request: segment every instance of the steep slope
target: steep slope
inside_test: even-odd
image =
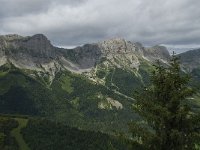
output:
[[[31,118],[19,116],[8,116],[10,115],[4,116],[0,115],[0,149],[3,150],[40,150],[49,149],[53,150],[62,149],[72,150],[87,149],[101,149],[105,150],[110,149],[125,150],[128,146],[123,143],[118,137],[105,134],[98,132],[88,131],[82,130],[75,128],[70,127],[61,123],[55,122],[50,121],[45,119]]]
[[[177,56],[180,56],[182,65],[186,68],[191,71],[196,68],[199,68],[200,66],[200,49],[194,49],[196,50],[191,50],[180,54]]]
[[[181,61],[181,65],[184,71],[185,72],[189,73],[190,77],[191,77],[191,81],[190,86],[193,86],[191,87],[195,88],[197,94],[191,99],[190,103],[192,107],[195,111],[200,111],[200,79],[200,49],[193,49],[195,50],[191,50],[177,55],[179,56]]]
[[[150,82],[150,72],[152,72],[155,61],[159,60],[163,63],[167,64],[170,57],[169,53],[165,47],[159,46],[148,48],[143,47],[141,43],[135,43],[121,39],[112,39],[97,43],[89,44],[72,49],[55,48],[43,34],[38,34],[30,37],[24,37],[17,35],[12,35],[0,36],[0,113],[17,115],[15,114],[26,115],[38,118],[42,117],[56,122],[35,121],[33,120],[29,122],[27,127],[23,132],[24,136],[31,148],[38,149],[33,146],[41,144],[40,147],[48,147],[52,142],[49,137],[53,138],[55,134],[59,131],[58,139],[53,141],[56,148],[57,141],[70,137],[74,134],[62,135],[61,127],[65,130],[72,129],[62,124],[86,130],[93,130],[111,134],[118,132],[123,132],[127,133],[129,121],[141,121],[139,116],[133,112],[132,107],[134,100],[134,92]],[[179,55],[185,70],[190,70],[193,76],[193,83],[190,85],[198,87],[200,79],[199,53],[200,49]],[[93,134],[98,143],[107,145],[102,140],[98,141],[98,137],[102,138],[102,134],[98,134],[91,132],[83,132],[73,128],[73,133],[89,136]],[[200,110],[199,97],[197,94],[195,98],[191,103],[195,111]],[[40,139],[47,140],[48,144],[44,145],[40,143]],[[62,146],[66,147],[65,143],[70,141],[63,140]],[[45,131],[44,133],[34,132],[39,130]],[[37,138],[33,142],[32,134]],[[82,137],[74,138],[83,141]],[[69,143],[76,147],[75,143]],[[16,144],[16,141],[9,142]],[[43,135],[48,135],[48,137],[43,137]],[[46,126],[47,123],[50,127]],[[51,130],[52,128],[57,130]]]
[[[178,56],[180,57],[182,66],[184,70],[190,73],[192,77],[193,81],[193,83],[192,84],[196,86],[198,88],[200,88],[199,84],[200,82],[200,49],[196,49],[194,50],[188,51],[184,53],[179,54]]]
[[[125,130],[127,129],[126,125],[129,121],[129,119],[135,119],[138,117],[131,110],[132,101],[122,96],[117,94],[103,86],[95,84],[86,78],[85,78],[80,75],[74,74],[67,71],[63,71],[57,74],[52,84],[47,86],[44,78],[38,77],[37,81],[35,78],[29,76],[27,72],[12,66],[7,65],[0,68],[1,72],[0,81],[0,113],[13,114],[17,114],[33,116],[43,117],[51,119],[56,121],[63,122],[71,126],[78,127],[83,129],[92,130],[96,130],[98,126],[99,131],[107,132],[111,133],[114,125],[116,130]]]
[[[110,89],[112,89],[118,92],[131,96],[134,90],[140,87],[148,82],[149,74],[152,70],[152,65],[158,58],[162,62],[167,63],[170,57],[169,53],[166,48],[157,46],[150,48],[145,48],[139,43],[133,43],[129,41],[122,39],[113,39],[105,41],[98,43],[98,44],[102,52],[102,57],[91,70],[92,71],[84,73],[84,75],[93,81],[99,84],[106,86]]]
[[[150,48],[145,48],[139,43],[133,43],[129,41],[122,39],[113,39],[101,42],[94,44],[87,44],[83,46],[72,49],[65,49],[54,47],[50,42],[43,34],[38,34],[30,37],[24,37],[17,35],[10,35],[0,36],[0,49],[1,61],[0,66],[9,62],[15,66],[19,68],[47,72],[51,74],[51,75],[63,68],[73,71],[77,71],[81,72],[88,71],[83,69],[90,69],[100,62],[104,61],[105,59],[109,60],[108,66],[113,66],[120,68],[132,69],[134,68],[138,69],[140,63],[140,59],[147,58],[151,62],[155,61],[155,59],[160,59],[166,61],[170,57],[168,52],[165,47],[157,46]]]
[[[98,84],[119,87],[113,82],[116,75],[120,82],[119,74],[123,74],[129,78],[132,76],[132,81],[136,81],[136,84],[140,85],[144,83],[143,79],[148,78],[147,75],[149,71],[147,68],[158,59],[165,63],[169,60],[170,56],[166,48],[159,46],[155,46],[151,48],[145,48],[139,43],[133,43],[129,41],[122,39],[112,39],[101,42],[94,44],[87,44],[81,47],[78,47],[74,49],[67,49],[57,48],[51,45],[50,41],[42,34],[38,34],[30,37],[24,37],[17,35],[10,35],[0,36],[0,55],[2,56],[0,60],[0,65],[9,63],[13,65],[17,68],[27,70],[31,70],[31,76],[36,78],[40,77],[45,79],[47,83],[51,84],[53,80],[57,73],[63,70],[68,70],[75,73],[82,74],[89,79],[97,83]]]
[[[157,58],[166,63],[168,58],[170,57],[168,52],[165,48],[157,46],[152,48],[145,48],[139,43],[134,43],[121,39],[113,39],[93,44],[89,44],[73,49],[67,49],[57,48],[51,45],[50,41],[43,34],[40,34],[29,37],[24,37],[16,35],[12,35],[0,36],[0,55],[2,56],[0,60],[1,64],[0,71],[0,113],[22,114],[27,115],[44,117],[68,124],[68,125],[91,130],[98,130],[111,133],[114,125],[114,130],[124,130],[128,129],[127,124],[130,120],[137,120],[138,116],[133,112],[131,106],[134,101],[133,94],[135,90],[141,87],[149,82],[149,73],[152,69],[152,64]]]

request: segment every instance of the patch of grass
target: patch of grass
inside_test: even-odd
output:
[[[80,104],[79,103],[79,97],[77,97],[71,101],[71,104],[77,109],[78,108]]]
[[[4,133],[0,132],[0,145],[3,145],[4,141],[6,135]]]
[[[26,127],[28,120],[29,119],[15,118],[16,122],[17,120],[19,124],[17,128],[14,128],[11,132],[11,136],[12,134],[13,138],[14,136],[19,146],[19,150],[30,150],[30,149],[24,140],[22,135],[21,134],[21,129]]]
[[[200,150],[200,145],[197,145],[196,143],[195,148],[196,150]]]
[[[70,94],[71,93],[72,93],[74,89],[73,88],[71,85],[71,81],[72,79],[68,76],[64,76],[66,77],[62,77],[61,81],[62,87],[63,90]]]
[[[8,72],[0,71],[0,78],[5,76],[5,74],[6,76]]]

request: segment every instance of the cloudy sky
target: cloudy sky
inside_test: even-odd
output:
[[[63,46],[72,46],[85,44],[118,37],[124,38],[131,41],[138,41],[147,46],[158,44],[163,44],[175,46],[192,47],[200,45],[200,0],[0,0],[0,34],[12,34],[14,33],[22,35],[32,35],[38,33],[43,33],[51,40],[54,45]]]

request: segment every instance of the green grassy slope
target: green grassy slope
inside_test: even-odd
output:
[[[0,67],[0,113],[15,114],[27,115],[31,116],[44,117],[51,120],[64,123],[70,126],[76,127],[80,129],[91,130],[96,130],[113,134],[116,132],[128,132],[128,128],[127,124],[131,121],[136,121],[140,118],[132,110],[132,105],[134,101],[123,95],[124,94],[130,97],[134,96],[134,90],[141,87],[149,82],[150,78],[149,74],[152,70],[152,66],[145,62],[144,61],[135,73],[118,68],[114,70],[106,70],[105,76],[106,86],[96,84],[88,79],[80,75],[74,74],[68,71],[62,71],[56,74],[55,78],[51,84],[49,84],[48,80],[40,76],[33,77],[29,75],[35,73],[28,70],[20,70],[11,65],[7,65]],[[199,109],[199,96],[197,95],[191,103],[192,106]],[[111,105],[108,101],[109,99],[118,103],[122,106],[122,109],[117,109],[117,107]],[[197,71],[193,83],[198,83],[199,75]]]
[[[16,140],[18,144],[19,148],[19,150],[30,150],[30,149],[24,140],[24,139],[21,133],[21,129],[25,128],[27,126],[28,120],[28,119],[19,118],[15,118],[15,119],[18,123],[19,124],[17,128],[14,128],[11,132],[11,136],[13,136]]]
[[[14,129],[17,128],[18,124],[19,123],[15,120],[11,118],[0,116],[0,149],[3,150],[19,150],[19,148],[17,142],[15,138],[11,136],[10,132]]]
[[[132,112],[131,107],[132,102],[124,97],[116,94],[112,91],[103,86],[95,84],[89,80],[79,75],[73,74],[67,71],[61,72],[57,74],[52,84],[47,86],[46,84],[37,78],[36,80],[28,75],[26,70],[20,70],[11,66],[2,66],[0,70],[4,75],[0,77],[0,113],[17,114],[34,116],[45,117],[49,119],[65,123],[71,126],[78,127],[83,129],[94,130],[98,129],[100,131],[112,133],[115,130],[127,130],[127,123],[131,120],[137,119],[137,115]],[[112,99],[119,102],[123,105],[123,109],[118,109],[114,106],[110,109],[100,109],[98,104],[103,103],[109,106],[111,105],[107,103],[107,98]]]
[[[111,137],[105,134],[103,134],[99,132],[95,132],[79,130],[75,128],[71,128],[67,126],[62,125],[62,124],[49,121],[45,120],[39,120],[31,119],[28,123],[26,128],[23,129],[22,132],[26,141],[30,146],[31,150],[42,150],[46,149],[51,150],[63,149],[70,150],[83,150],[81,149],[88,150],[109,150],[113,149],[118,150],[123,150],[127,149],[127,146],[120,141],[119,139],[115,137]]]
[[[4,116],[0,115],[0,149],[3,150],[42,150],[46,149],[51,150],[63,149],[70,150],[78,150],[82,149],[93,150],[95,149],[100,150],[125,150],[128,148],[130,141],[124,140],[116,136],[111,136],[98,132],[79,130],[80,129],[70,127],[58,122],[53,122],[45,119],[22,117],[24,116],[12,116],[8,115]]]

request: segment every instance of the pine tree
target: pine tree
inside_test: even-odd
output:
[[[199,114],[193,112],[191,108],[189,107],[188,102],[194,94],[194,90],[188,84],[190,79],[188,74],[186,74],[181,71],[179,59],[173,55],[169,66],[163,65],[158,61],[155,66],[155,70],[152,74],[151,81],[152,85],[148,87],[144,88],[143,92],[138,92],[136,98],[136,102],[134,105],[134,110],[139,114],[141,118],[141,122],[134,123],[134,122],[130,124],[130,128],[132,133],[133,139],[135,144],[137,144],[145,149],[166,150],[190,150],[195,149],[196,144],[200,141],[199,136],[200,123],[200,119]]]

